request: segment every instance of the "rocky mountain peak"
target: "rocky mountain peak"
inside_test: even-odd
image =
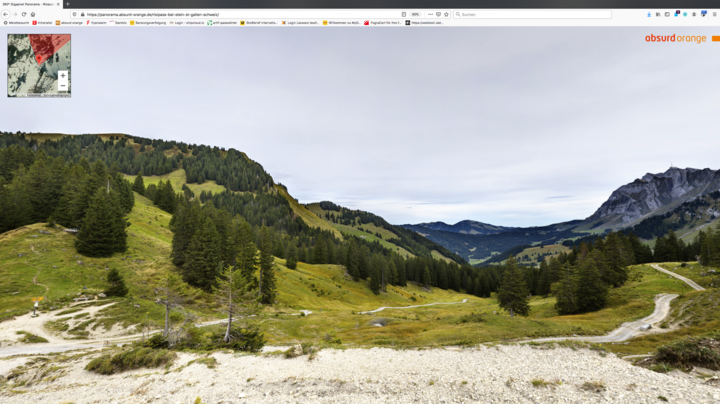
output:
[[[622,186],[613,192],[608,200],[591,216],[586,219],[585,223],[595,222],[591,227],[610,228],[620,228],[643,217],[662,212],[679,204],[714,191],[720,189],[720,170],[670,167],[666,172],[656,174],[648,173],[641,178]]]

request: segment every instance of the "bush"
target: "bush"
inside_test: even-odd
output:
[[[460,318],[459,323],[463,324],[468,323],[477,323],[484,322],[485,320],[484,314],[480,313],[471,312],[470,314],[465,315]]]
[[[211,335],[211,343],[206,346],[207,349],[223,348],[246,352],[260,352],[267,342],[263,333],[260,332],[259,327],[256,326],[242,329],[238,327],[233,327],[232,333],[233,339],[228,343],[224,342],[225,328],[220,328]]]
[[[659,363],[666,363],[675,366],[681,366],[685,368],[689,368],[696,365],[715,370],[720,370],[720,341],[709,338],[695,338],[692,337],[657,348],[658,352],[654,358],[654,362]]]
[[[113,355],[111,354],[104,355],[93,360],[84,368],[86,370],[105,375],[108,375],[129,370],[141,368],[141,367],[152,368],[172,363],[176,357],[176,354],[165,349],[157,350],[150,348],[140,348],[121,352]]]
[[[169,345],[168,341],[163,335],[158,333],[154,335],[147,340],[144,345],[151,348],[156,349],[167,349]]]
[[[19,340],[19,342],[24,343],[46,343],[50,342],[46,339],[42,337],[29,333],[25,331],[17,331],[16,334],[20,335],[24,335],[24,337]]]

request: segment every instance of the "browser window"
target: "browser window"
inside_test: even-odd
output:
[[[720,172],[717,116],[720,60],[720,8],[696,0],[677,5],[670,1],[396,0],[60,0],[28,1],[0,0],[0,67],[5,70],[7,91],[0,99],[0,396],[2,403],[215,403],[674,402],[719,403],[720,349]]]

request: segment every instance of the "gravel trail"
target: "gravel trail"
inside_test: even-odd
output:
[[[108,403],[193,403],[199,396],[203,403],[451,403],[659,403],[661,395],[672,403],[720,403],[720,389],[695,376],[656,373],[630,364],[612,354],[603,357],[594,351],[562,349],[544,350],[523,346],[496,346],[453,351],[438,349],[414,351],[381,348],[320,351],[311,362],[306,355],[289,360],[282,357],[220,353],[213,354],[218,363],[213,370],[200,363],[183,366],[200,356],[182,353],[171,369],[144,369],[108,376],[102,376],[83,370],[90,357],[63,364],[65,375],[51,382],[38,382],[29,386],[0,389],[0,401],[7,404],[41,402]],[[594,383],[600,388],[596,391],[583,389],[585,383]],[[532,380],[548,383],[543,387],[533,387]]]
[[[664,329],[652,326],[664,320],[670,312],[670,302],[679,296],[676,294],[660,294],[655,296],[655,310],[651,315],[642,319],[625,323],[605,336],[575,337],[558,337],[544,338],[531,340],[525,342],[546,342],[564,340],[575,340],[596,343],[621,342],[640,335],[646,335],[652,333],[661,333],[671,331],[670,329]],[[654,327],[649,330],[641,330],[641,327],[649,325]]]
[[[439,303],[435,303],[420,305],[409,306],[399,307],[381,307],[377,309],[369,311],[360,312],[357,314],[369,314],[378,312],[382,311],[386,309],[406,309],[422,307],[437,305],[443,305],[460,304],[465,303],[469,300],[467,299],[462,300],[464,301],[458,302]]]
[[[667,274],[683,281],[696,290],[707,290],[695,282],[687,278],[665,269],[656,264],[651,264],[651,266],[657,270]]]

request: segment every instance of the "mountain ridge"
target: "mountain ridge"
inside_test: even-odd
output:
[[[658,214],[663,214],[686,202],[720,189],[720,170],[670,167],[666,172],[656,174],[648,173],[637,179],[616,189],[602,205],[578,227],[579,230],[606,229],[614,230],[633,226],[642,220]]]

